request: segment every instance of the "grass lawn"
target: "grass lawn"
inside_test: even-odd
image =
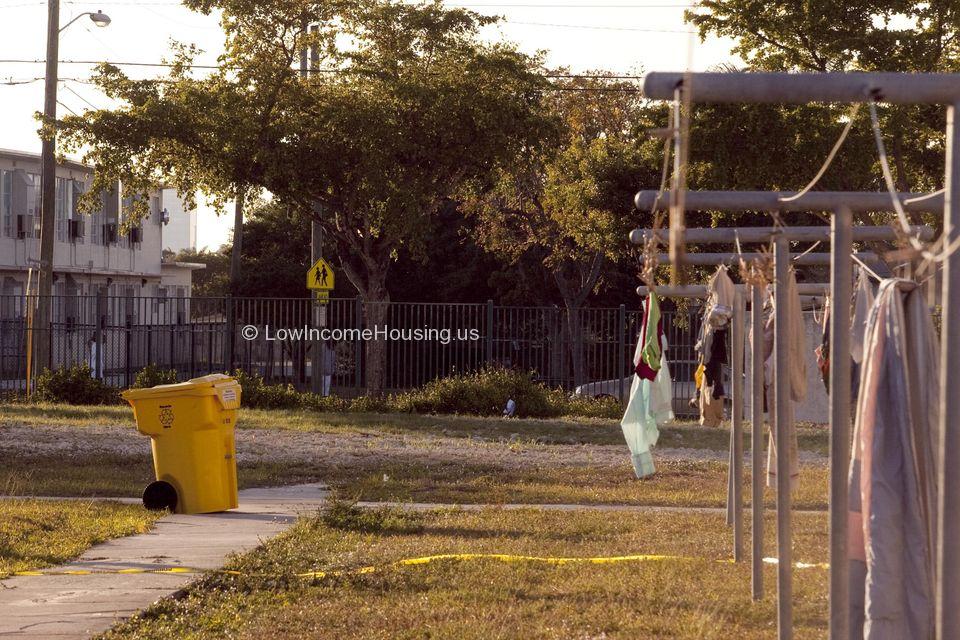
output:
[[[655,477],[637,481],[628,462],[619,467],[593,466],[551,466],[504,468],[493,465],[417,463],[414,452],[410,460],[366,465],[360,461],[330,466],[301,463],[262,462],[241,464],[238,470],[240,488],[324,481],[344,497],[366,501],[402,501],[452,503],[543,503],[620,504],[713,507],[724,507],[726,498],[726,463],[707,461],[660,461]],[[10,459],[0,464],[0,486],[19,486],[20,492],[35,495],[85,496],[92,497],[139,496],[144,486],[154,479],[150,457],[103,454],[87,458],[48,455]],[[827,505],[828,468],[804,466],[793,506],[802,509],[825,509]],[[749,471],[745,472],[744,500],[749,505]],[[774,490],[767,488],[765,503],[774,506]],[[59,469],[55,475],[46,472],[51,468]]]
[[[670,459],[657,460],[658,475],[643,481],[634,479],[618,423],[610,420],[510,420],[457,416],[422,416],[406,414],[328,413],[243,410],[239,421],[243,429],[325,434],[336,452],[338,442],[327,434],[362,437],[363,448],[315,462],[308,456],[280,461],[264,456],[240,458],[239,475],[241,488],[323,481],[346,497],[372,501],[408,501],[448,503],[558,503],[659,505],[721,507],[726,503],[726,462]],[[0,488],[18,485],[31,495],[96,496],[137,496],[153,478],[149,454],[97,451],[96,455],[83,455],[85,444],[56,451],[0,453]],[[132,428],[132,412],[126,407],[82,407],[16,404],[3,406],[0,431],[5,423],[40,427],[59,426],[81,431],[88,426],[121,425]],[[681,424],[664,428],[658,447],[725,450],[729,439],[727,430]],[[795,506],[806,509],[826,508],[828,471],[821,466],[804,468]],[[817,450],[826,445],[826,430],[815,427],[802,428],[801,447]],[[377,439],[398,434],[415,436],[410,446],[381,453]],[[599,462],[592,460],[591,445],[623,446],[623,456]],[[462,455],[474,446],[498,451],[488,462]],[[434,456],[432,449],[418,449],[419,435],[433,438],[430,445],[447,451],[445,456]],[[552,443],[555,454],[548,462],[537,452],[538,443]],[[579,455],[575,463],[565,460],[563,450]],[[767,491],[767,505],[773,505],[773,492]]]
[[[276,429],[329,433],[378,433],[445,436],[455,438],[475,437],[492,440],[508,440],[517,435],[521,441],[538,441],[549,444],[623,444],[623,438],[618,421],[598,418],[514,419],[448,415],[388,414],[352,412],[340,413],[326,413],[301,410],[263,410],[241,409],[237,425],[242,429]],[[4,421],[27,425],[61,425],[66,426],[133,425],[132,409],[127,406],[84,406],[15,403],[0,405],[0,427]],[[676,423],[662,428],[658,447],[724,450],[728,447],[729,433],[726,429],[702,427],[693,423]],[[803,424],[797,426],[800,449],[827,455],[829,448],[829,433],[826,427]],[[749,450],[749,437],[745,437],[745,450]]]
[[[338,514],[301,521],[292,531],[233,561],[229,567],[248,573],[245,577],[210,574],[194,585],[183,598],[161,602],[104,635],[107,640],[232,637],[246,640],[274,638],[586,638],[735,638],[745,640],[773,637],[776,628],[775,566],[765,567],[766,597],[756,604],[750,600],[750,566],[716,561],[728,559],[730,534],[720,514],[548,512],[486,510],[478,512],[447,510],[412,515],[388,510],[359,516],[344,508]],[[580,557],[649,553],[677,555],[696,559],[612,564],[549,565],[530,563],[507,564],[490,560],[450,561],[391,568],[389,562],[422,555],[465,552]],[[827,614],[827,572],[822,569],[795,570],[794,610],[797,638],[824,637]],[[800,515],[795,519],[795,561],[823,562],[828,546],[826,514]],[[307,581],[291,575],[302,571],[357,568],[368,565],[385,567],[371,574]],[[772,520],[766,529],[768,554],[774,549]]]
[[[162,514],[152,513],[137,505],[130,505],[109,501],[0,500],[0,578],[7,577],[13,572],[54,566],[76,558],[91,546],[110,539],[146,532]]]

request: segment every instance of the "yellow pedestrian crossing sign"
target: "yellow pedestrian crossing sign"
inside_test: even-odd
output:
[[[335,281],[334,272],[331,266],[321,257],[308,271],[306,275],[307,288],[312,290],[329,291],[334,289]]]

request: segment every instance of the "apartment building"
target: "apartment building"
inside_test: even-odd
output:
[[[184,250],[197,250],[197,208],[188,209],[175,189],[163,189],[161,193],[162,206],[166,213],[167,221],[163,229],[163,249],[178,253]]]
[[[150,215],[132,227],[125,230],[125,209],[119,187],[100,195],[101,206],[93,211],[81,211],[78,206],[79,196],[89,189],[92,181],[92,168],[80,162],[66,161],[58,165],[56,179],[56,211],[53,294],[69,298],[94,295],[103,288],[109,296],[142,297],[190,297],[191,271],[204,266],[185,263],[163,263],[162,256],[164,227],[168,219],[161,190],[149,195]],[[29,269],[36,269],[39,257],[40,201],[40,155],[31,153],[0,149],[0,297],[20,297],[26,292]],[[53,322],[65,320],[59,316],[69,312],[69,305],[55,305]]]

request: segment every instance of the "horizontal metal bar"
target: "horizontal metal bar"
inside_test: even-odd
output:
[[[960,101],[960,74],[904,73],[799,73],[763,72],[705,72],[689,74],[690,98],[695,102],[732,103],[798,103],[821,102],[850,103],[863,101],[873,95],[885,102],[903,104],[949,104]],[[651,72],[644,77],[641,89],[646,98],[661,100],[672,100],[676,88],[683,83],[686,74],[682,72]]]
[[[689,211],[741,211],[832,212],[842,205],[855,212],[872,212],[893,211],[891,196],[886,192],[856,192],[812,191],[795,200],[785,202],[780,199],[794,197],[797,192],[757,191],[686,191],[684,195],[685,209]],[[942,192],[929,193],[899,193],[899,198],[907,211],[922,213],[942,213],[944,205]],[[656,190],[642,190],[636,194],[634,201],[636,208],[641,211],[650,211],[657,201],[657,211],[667,211],[671,201],[670,191],[662,192],[658,201]]]
[[[698,266],[709,266],[735,263],[740,255],[732,252],[725,253],[686,253],[684,260],[686,264]],[[825,266],[830,264],[831,254],[827,252],[814,252],[795,256],[793,260],[794,264],[809,266]],[[861,252],[853,254],[859,259],[869,264],[875,264],[883,262],[875,252]],[[752,260],[760,258],[764,254],[753,252],[746,252],[741,255],[746,260]],[[657,260],[659,264],[665,264],[669,262],[669,254],[657,254]]]
[[[707,285],[688,285],[668,286],[656,286],[657,295],[661,297],[671,297],[702,298],[707,296]],[[824,296],[829,292],[829,283],[797,283],[798,295],[807,296]],[[649,292],[649,286],[637,286],[636,291],[639,296],[646,296]],[[746,291],[747,284],[735,284],[736,289]]]
[[[830,237],[830,226],[812,226],[810,227],[735,227],[713,228],[690,228],[685,231],[685,241],[689,244],[733,244],[738,238],[741,243],[763,243],[780,234],[791,241],[827,241]],[[852,229],[853,241],[892,241],[898,238],[894,228],[889,226],[857,226]],[[634,229],[630,234],[630,240],[635,244],[642,244],[654,231],[650,229]],[[933,238],[933,229],[927,226],[913,226],[912,231],[920,240],[929,240]],[[661,242],[666,242],[668,238],[668,229],[659,229],[656,233]]]

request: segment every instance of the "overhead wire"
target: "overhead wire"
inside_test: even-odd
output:
[[[73,88],[68,85],[64,83],[63,88],[71,93],[92,108],[96,110],[101,108],[95,105],[73,89]]]

